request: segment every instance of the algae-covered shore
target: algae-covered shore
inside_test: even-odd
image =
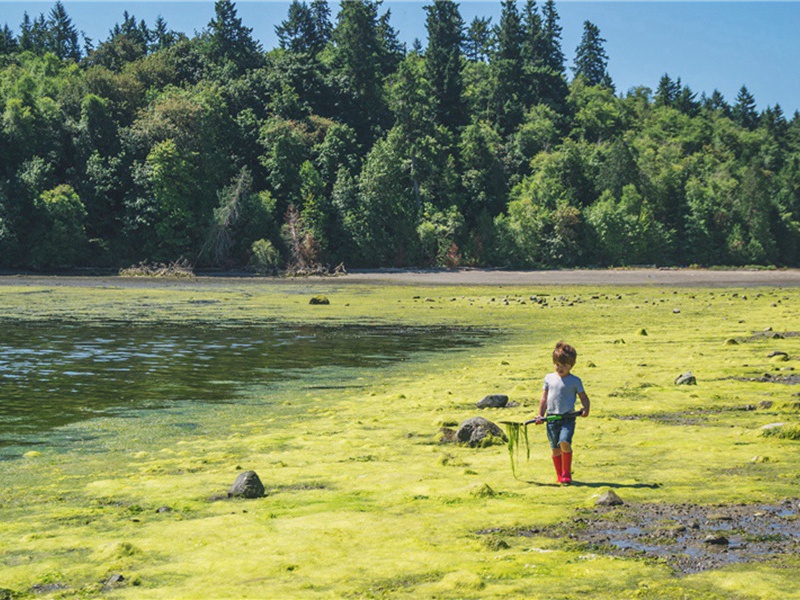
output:
[[[301,281],[128,282],[117,278],[62,283],[13,277],[0,284],[0,320],[4,329],[24,323],[165,324],[217,327],[302,323],[330,327],[382,325],[481,332],[477,345],[409,354],[405,359],[364,370],[320,367],[304,378],[242,385],[229,402],[203,405],[179,401],[165,408],[82,421],[65,427],[71,445],[38,448],[0,466],[0,593],[15,598],[576,598],[799,598],[796,586],[800,484],[800,373],[800,287],[759,279],[755,285],[560,285],[522,281],[495,285],[362,282],[353,286],[344,279]],[[568,339],[580,352],[576,368],[592,400],[592,415],[577,424],[573,486],[556,485],[543,428],[530,427],[531,457],[518,461],[514,477],[505,445],[472,448],[444,442],[439,432],[474,416],[519,422],[534,413],[554,342]],[[261,499],[226,499],[231,482],[244,470],[256,470],[267,491]],[[512,408],[478,410],[475,403],[492,392],[509,395]],[[611,489],[625,502],[621,507],[595,508],[596,499]],[[691,370],[697,385],[675,385],[675,378]],[[323,295],[331,303],[312,306],[310,298]],[[723,532],[729,544],[704,541]]]

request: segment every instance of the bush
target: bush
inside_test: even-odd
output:
[[[263,239],[259,239],[252,244],[251,249],[251,265],[258,274],[274,274],[278,272],[280,263],[280,254],[271,241]]]

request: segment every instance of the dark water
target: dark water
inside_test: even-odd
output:
[[[237,392],[247,385],[303,377],[311,369],[323,367],[346,367],[366,370],[381,367],[420,352],[430,352],[477,345],[486,334],[461,330],[389,327],[263,327],[223,328],[188,326],[101,326],[58,324],[3,323],[0,333],[0,448],[36,443],[51,429],[81,420],[133,410],[166,408],[179,401],[235,402]]]

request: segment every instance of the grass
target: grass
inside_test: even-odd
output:
[[[800,365],[800,337],[767,338],[752,335],[770,326],[776,332],[800,332],[800,291],[792,289],[739,290],[658,288],[424,287],[353,285],[338,281],[265,284],[180,281],[128,284],[110,278],[105,288],[0,286],[0,321],[175,322],[221,325],[247,323],[395,324],[472,327],[495,332],[482,347],[436,354],[422,354],[379,370],[355,374],[331,369],[315,377],[313,390],[301,380],[246,389],[240,403],[202,407],[182,406],[137,417],[88,421],[70,427],[77,442],[68,450],[43,447],[19,460],[0,464],[0,585],[21,597],[50,598],[527,598],[800,598],[793,580],[800,561],[796,555],[676,578],[664,564],[585,553],[564,539],[510,536],[488,538],[477,531],[533,530],[570,519],[609,488],[628,501],[711,504],[773,502],[800,496],[800,446],[793,436],[763,436],[761,426],[786,422],[784,431],[797,431],[796,386],[756,381],[763,373],[787,374]],[[581,376],[592,401],[592,416],[580,420],[574,443],[575,486],[556,486],[543,427],[530,426],[531,457],[518,462],[513,476],[506,447],[467,448],[435,441],[441,426],[479,415],[494,421],[521,421],[534,415],[552,349],[559,338],[576,345],[579,355],[575,373]],[[219,500],[242,470],[255,469],[268,491],[259,500]],[[476,402],[489,393],[507,393],[516,408],[477,410]],[[690,369],[697,378],[697,386],[675,386],[674,378]],[[778,349],[790,359],[776,364],[767,355]],[[104,585],[115,572],[125,576],[122,584]],[[177,426],[188,419],[201,425],[194,431]],[[329,305],[308,304],[319,294],[331,300]],[[772,400],[772,407],[742,410]]]

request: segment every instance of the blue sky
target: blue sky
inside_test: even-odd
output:
[[[562,0],[556,3],[563,29],[562,44],[569,68],[586,19],[599,27],[609,59],[609,71],[620,94],[637,85],[655,88],[664,72],[688,85],[696,92],[719,90],[729,102],[733,103],[743,83],[754,96],[760,109],[779,103],[788,117],[800,107],[800,2],[733,2],[582,1]],[[65,0],[64,4],[76,27],[95,41],[103,41],[125,10],[152,25],[158,15],[163,16],[170,28],[191,35],[203,29],[213,16],[213,2],[181,1],[81,1]],[[274,47],[277,41],[273,27],[286,17],[289,2],[241,0],[236,4],[239,15],[266,48]],[[406,0],[385,0],[383,7],[391,10],[393,25],[408,46],[418,37],[425,43],[425,2]],[[6,23],[17,32],[25,10],[32,17],[49,12],[54,1],[13,2],[0,0],[0,26]],[[475,16],[492,17],[494,24],[499,20],[500,3],[473,0],[460,2],[460,11],[467,25]],[[329,0],[335,18],[338,2]]]

